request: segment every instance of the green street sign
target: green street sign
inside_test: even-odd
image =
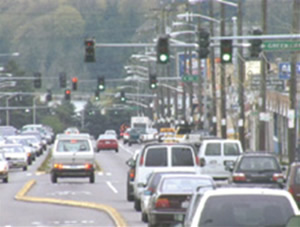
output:
[[[182,81],[187,82],[193,82],[198,80],[198,76],[190,75],[185,75],[182,77]]]
[[[300,51],[300,41],[265,41],[264,43],[263,41],[262,47],[264,51]]]

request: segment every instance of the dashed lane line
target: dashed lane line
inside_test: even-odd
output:
[[[116,194],[118,193],[118,190],[114,187],[110,181],[106,181],[106,183],[111,190]]]
[[[128,149],[124,146],[121,144],[118,145],[128,153],[132,155],[134,154],[134,152]]]
[[[112,207],[103,204],[99,204],[90,202],[86,202],[70,200],[55,199],[53,198],[38,197],[28,196],[26,195],[32,187],[36,184],[36,180],[29,180],[24,186],[15,196],[15,199],[18,200],[28,202],[41,203],[45,203],[62,205],[80,207],[93,209],[104,212],[108,213],[115,223],[117,227],[127,227],[127,223],[126,222],[118,211]]]

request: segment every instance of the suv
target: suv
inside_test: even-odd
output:
[[[80,134],[67,134],[64,136],[59,136],[59,138],[55,140],[52,153],[51,178],[52,183],[57,183],[57,177],[89,177],[90,183],[94,183],[95,178],[94,174],[95,164],[95,158],[94,149],[91,140],[86,137],[86,135],[81,136]]]
[[[199,226],[203,227],[210,226],[218,227],[249,226],[284,226],[288,222],[290,218],[300,214],[297,206],[291,195],[286,191],[278,189],[256,188],[218,188],[215,190],[210,190],[205,192],[195,210],[190,226]]]
[[[276,156],[272,154],[264,152],[265,153],[259,152],[252,152],[250,153],[246,153],[242,155],[238,158],[236,162],[235,167],[229,167],[229,169],[232,173],[230,179],[229,177],[229,182],[237,185],[250,186],[251,183],[255,186],[259,185],[261,187],[282,187],[284,180],[284,176],[283,171],[286,168],[281,168]]]
[[[239,140],[223,139],[209,139],[207,140],[203,140],[199,150],[198,156],[200,160],[201,172],[202,174],[206,174],[211,176],[215,179],[227,179],[231,174],[226,170],[226,166],[233,165],[239,155],[243,153],[243,149]]]
[[[141,194],[144,190],[144,186],[147,182],[148,176],[155,170],[162,170],[176,168],[180,167],[184,171],[194,171],[200,174],[200,168],[195,149],[192,145],[186,144],[164,144],[154,143],[145,145],[143,149],[139,153],[135,165],[135,178],[133,184],[134,204],[134,208],[140,212],[140,202]]]
[[[287,177],[286,189],[291,193],[300,208],[300,163],[299,161],[291,164],[291,165],[288,172]]]

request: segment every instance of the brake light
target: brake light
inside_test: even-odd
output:
[[[284,178],[283,174],[278,173],[274,173],[272,179],[274,181],[278,181],[279,179],[283,179]]]
[[[129,175],[130,179],[132,179],[133,180],[135,176],[135,170],[133,169],[131,169]]]
[[[93,165],[88,163],[86,164],[85,165],[85,169],[92,169]]]
[[[246,181],[246,177],[245,174],[241,173],[234,173],[233,176],[233,181]]]
[[[30,157],[31,155],[31,153],[27,153],[27,156]]]
[[[196,156],[196,165],[200,165],[200,161],[198,156]]]
[[[59,169],[63,169],[63,164],[61,164],[55,163],[54,166],[54,168]]]
[[[158,208],[168,208],[170,207],[170,203],[168,199],[164,198],[158,198],[155,204],[155,207]]]
[[[292,187],[289,187],[288,190],[292,195],[294,195],[294,191]]]
[[[141,156],[140,161],[140,163],[138,164],[143,165],[144,161],[144,156]]]

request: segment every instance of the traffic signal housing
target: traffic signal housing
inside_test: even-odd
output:
[[[260,56],[259,55],[262,50],[261,46],[262,42],[262,40],[260,39],[253,39],[251,40],[250,41],[251,44],[250,49],[250,57],[256,58]],[[253,31],[253,35],[262,35],[262,31],[260,29],[256,29]]]
[[[85,42],[85,62],[95,62],[95,40],[93,39],[86,39]]]
[[[70,89],[66,89],[65,92],[65,100],[70,100],[71,98],[71,90]]]
[[[41,88],[42,84],[41,77],[41,73],[34,73],[34,88]]]
[[[158,38],[156,50],[157,52],[157,62],[163,64],[165,64],[169,62],[169,40],[168,36],[161,36]]]
[[[157,87],[157,79],[156,75],[150,75],[149,78],[149,88],[152,89],[156,89]]]
[[[126,102],[126,98],[125,93],[126,92],[122,91],[120,93],[120,98],[121,102]]]
[[[228,63],[232,63],[232,40],[221,40],[221,63],[225,63],[224,64]]]
[[[210,43],[210,35],[206,30],[202,29],[199,32],[199,58],[201,59],[205,59],[207,58],[209,53],[209,48],[208,50]]]
[[[99,91],[104,91],[105,89],[105,78],[103,77],[98,77],[98,84],[97,89],[99,89]]]
[[[47,102],[52,101],[52,91],[50,90],[49,89],[46,95],[46,100]]]
[[[60,88],[66,88],[67,83],[66,78],[66,73],[63,72],[59,74],[59,80]]]
[[[72,88],[73,90],[77,90],[78,77],[77,79],[77,77],[73,77],[72,80]]]

